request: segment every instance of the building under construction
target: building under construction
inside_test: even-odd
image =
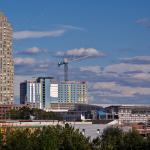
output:
[[[58,106],[57,109],[62,109],[65,107],[67,111],[70,107],[70,106],[77,103],[82,104],[87,104],[88,102],[88,97],[87,82],[71,81],[63,81],[59,83],[51,77],[40,77],[38,78],[33,80],[22,82],[20,85],[20,103],[22,104],[26,104],[28,103],[34,106],[35,107],[49,111],[53,109],[54,107]]]

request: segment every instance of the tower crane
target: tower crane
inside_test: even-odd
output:
[[[82,57],[70,60],[66,58],[63,59],[63,61],[58,62],[58,67],[61,67],[59,66],[64,65],[64,81],[68,81],[68,63],[82,60],[88,57],[91,57],[89,56],[84,56]]]

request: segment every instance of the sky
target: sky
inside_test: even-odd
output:
[[[19,100],[19,83],[25,80],[40,76],[54,76],[58,81],[63,80],[63,67],[58,68],[57,63],[65,58],[70,60],[83,57],[83,59],[79,61],[69,63],[69,80],[82,80],[88,82],[89,100],[90,103],[117,103],[121,104],[130,103],[141,103],[143,104],[150,103],[150,8],[150,0],[112,0],[114,1],[108,0],[62,0],[32,0],[28,1],[12,0],[0,0],[0,11],[6,15],[13,28],[13,51],[15,66],[15,101]]]

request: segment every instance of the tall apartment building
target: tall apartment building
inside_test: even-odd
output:
[[[81,103],[85,104],[88,103],[88,97],[87,93],[88,95],[87,88],[87,83],[82,81],[83,82],[75,81],[64,81],[60,83],[58,87],[58,103]]]
[[[12,53],[12,29],[11,25],[8,21],[6,16],[2,15],[4,14],[0,12],[0,104],[12,104],[14,100],[14,65]]]

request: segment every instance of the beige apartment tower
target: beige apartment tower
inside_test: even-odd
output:
[[[8,21],[6,16],[4,16],[4,14],[0,12],[0,104],[12,104],[14,101],[14,66],[12,50],[12,28],[9,22]]]

